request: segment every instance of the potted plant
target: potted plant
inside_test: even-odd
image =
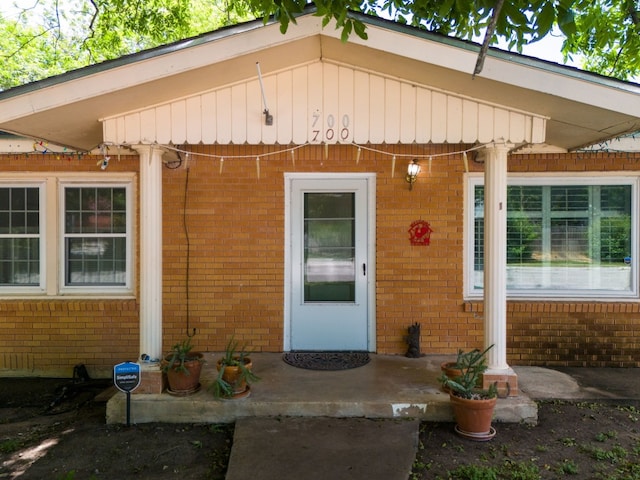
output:
[[[203,354],[199,352],[192,352],[193,346],[191,342],[191,337],[174,345],[171,350],[164,358],[162,362],[162,370],[166,375],[168,386],[167,390],[170,394],[179,395],[187,395],[197,392],[200,388],[200,375],[203,361]]]
[[[250,394],[250,384],[260,379],[252,371],[252,362],[248,352],[243,348],[238,348],[238,342],[232,338],[227,344],[223,357],[218,360],[216,364],[218,374],[211,387],[215,397],[220,398],[233,399],[244,398]]]
[[[488,389],[482,389],[482,375],[487,370],[486,355],[493,345],[482,351],[477,349],[467,352],[459,351],[456,362],[456,366],[459,371],[452,379],[444,373],[438,378],[444,388],[448,389],[455,419],[457,423],[456,432],[467,438],[480,441],[485,441],[494,437],[496,431],[491,426],[493,414],[497,399],[497,389],[496,384],[490,385]]]

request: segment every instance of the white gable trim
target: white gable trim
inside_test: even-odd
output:
[[[102,119],[104,143],[123,144],[231,144],[382,143],[484,143],[504,141],[516,144],[544,142],[547,117],[481,101],[430,87],[328,61],[316,61],[264,76],[263,81],[269,111],[273,116],[273,126],[265,125],[260,85],[257,78],[138,110]]]

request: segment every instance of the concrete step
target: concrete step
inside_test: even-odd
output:
[[[199,392],[184,398],[166,394],[131,394],[131,423],[161,422],[180,423],[186,422],[229,423],[248,417],[327,417],[410,418],[429,421],[453,421],[448,394],[442,391],[437,379],[440,374],[440,363],[451,358],[439,356],[428,356],[412,359],[401,356],[371,355],[371,360],[367,365],[355,369],[336,371],[319,371],[300,369],[286,364],[278,353],[253,353],[253,370],[262,379],[251,386],[251,395],[241,400],[217,400],[208,389],[216,374],[214,364],[219,354],[207,353],[201,380],[202,387]],[[494,417],[497,422],[537,422],[537,404],[527,396],[523,395],[498,400]],[[107,423],[126,423],[126,394],[118,392],[107,403]]]

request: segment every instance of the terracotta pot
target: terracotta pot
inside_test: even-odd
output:
[[[203,353],[195,352],[189,355],[195,359],[191,360],[188,360],[183,364],[189,373],[173,368],[166,371],[169,393],[180,395],[186,395],[198,391],[200,387],[200,377],[202,366]],[[163,363],[168,361],[166,358]]]
[[[232,386],[233,392],[230,398],[237,398],[245,396],[248,394],[249,388],[245,380],[241,375],[241,369],[237,366],[225,366],[222,376],[222,379]],[[252,362],[250,358],[244,358],[245,369],[251,370],[252,366]],[[218,360],[217,365],[217,371],[219,372],[221,368],[221,364],[222,360]]]
[[[488,436],[493,436],[491,432],[491,424],[496,403],[498,398],[482,399],[468,399],[462,398],[450,393],[450,399],[455,419],[457,423],[457,431],[464,436],[481,440],[487,439]]]

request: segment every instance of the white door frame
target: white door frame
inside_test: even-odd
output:
[[[357,179],[367,181],[367,213],[368,217],[367,246],[367,304],[368,317],[367,321],[368,335],[368,351],[375,352],[377,347],[376,342],[376,309],[375,285],[376,233],[375,223],[376,215],[376,173],[284,173],[285,195],[284,242],[285,249],[284,256],[284,322],[283,351],[291,351],[291,287],[292,275],[291,252],[292,248],[291,213],[291,193],[293,181],[299,179],[312,180]]]

